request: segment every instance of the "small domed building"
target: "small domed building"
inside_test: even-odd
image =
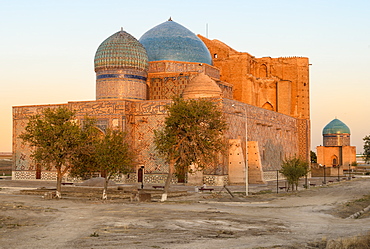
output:
[[[229,142],[230,148],[211,169],[205,170],[198,184],[217,185],[245,183],[247,174],[249,183],[263,183],[276,178],[276,172],[285,158],[296,156],[309,160],[310,134],[308,58],[302,57],[257,58],[245,52],[238,52],[220,41],[206,38],[200,35],[196,35],[188,29],[170,19],[146,31],[139,40],[123,30],[116,32],[101,43],[96,52],[94,62],[96,77],[96,99],[89,101],[76,101],[60,104],[20,106],[13,107],[13,179],[37,179],[52,180],[56,178],[56,172],[42,169],[33,163],[30,157],[31,149],[20,140],[19,136],[24,130],[29,116],[42,112],[46,108],[55,108],[64,106],[76,111],[76,122],[83,123],[86,115],[96,119],[98,128],[104,133],[107,128],[125,131],[137,156],[136,170],[115,180],[124,183],[134,183],[139,181],[156,184],[165,182],[169,167],[156,153],[153,143],[153,131],[161,128],[167,115],[166,106],[170,104],[173,96],[182,96],[186,99],[193,98],[207,98],[218,103],[229,125],[225,137]],[[179,182],[191,182],[190,176],[185,174],[174,177]]]
[[[350,165],[356,161],[356,147],[350,145],[350,137],[351,133],[349,127],[341,121],[339,119],[335,118],[324,127],[322,132],[323,138],[323,146],[317,146],[317,164],[324,166],[328,169],[328,174],[334,176],[338,174],[338,169],[333,169],[339,167],[342,173],[344,168],[344,170],[348,170]]]

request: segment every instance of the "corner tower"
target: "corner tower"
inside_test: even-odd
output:
[[[101,43],[96,52],[94,61],[96,76],[96,100],[107,99],[119,99],[142,100],[147,100],[147,85],[148,57],[145,49],[136,38],[122,30],[109,37]]]

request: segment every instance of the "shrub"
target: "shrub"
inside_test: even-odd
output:
[[[292,159],[288,159],[284,160],[280,171],[279,172],[285,176],[288,182],[288,189],[289,189],[291,185],[292,189],[293,191],[295,185],[297,190],[298,186],[298,183],[300,178],[306,175],[309,171],[309,167],[308,162],[301,160],[303,159],[297,158],[290,158]]]

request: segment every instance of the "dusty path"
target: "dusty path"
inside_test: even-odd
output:
[[[370,232],[370,218],[358,219],[345,219],[337,217],[334,212],[341,204],[370,194],[370,179],[363,179],[302,191],[293,195],[278,195],[272,194],[247,198],[240,202],[227,201],[214,198],[209,194],[194,194],[187,197],[175,198],[166,203],[144,203],[87,201],[80,199],[44,200],[37,196],[15,195],[17,191],[0,185],[0,206],[1,210],[0,219],[0,248],[257,248],[279,246],[286,248],[291,245],[301,248],[309,247],[307,243],[323,239],[332,239]]]

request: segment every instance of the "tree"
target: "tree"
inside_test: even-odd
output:
[[[202,170],[214,162],[219,153],[226,150],[226,145],[223,134],[227,126],[224,118],[216,103],[204,99],[194,100],[185,100],[179,97],[175,97],[171,105],[167,107],[168,112],[163,129],[154,131],[154,143],[158,153],[169,165],[169,171],[161,201],[166,201],[168,191],[173,173],[186,172],[194,172],[189,168],[192,164],[196,170]]]
[[[109,180],[116,176],[120,174],[125,174],[129,172],[133,169],[134,163],[134,156],[130,149],[129,145],[126,141],[125,134],[122,132],[108,129],[105,135],[97,142],[95,156],[96,160],[96,164],[98,168],[105,178],[104,188],[103,193],[103,199],[107,199],[107,189]]]
[[[107,190],[109,181],[114,177],[120,174],[124,174],[130,172],[134,166],[134,156],[126,140],[126,135],[122,132],[108,129],[105,134],[97,134],[92,130],[87,133],[85,145],[84,149],[80,151],[75,160],[75,165],[72,169],[70,174],[82,177],[99,171],[105,179],[103,190],[103,200],[107,199]]]
[[[35,162],[40,164],[48,170],[55,168],[57,172],[56,197],[61,199],[61,182],[64,175],[71,169],[74,156],[81,145],[81,129],[73,120],[75,113],[67,108],[65,106],[53,109],[49,108],[43,110],[42,115],[39,114],[31,116],[24,132],[19,136],[24,142],[29,144],[32,148],[31,157]]]
[[[291,185],[293,192],[294,190],[294,186],[295,186],[297,190],[298,186],[298,183],[300,178],[308,174],[309,170],[309,166],[308,162],[301,160],[303,159],[297,158],[290,158],[292,159],[288,159],[284,160],[280,171],[279,172],[285,176],[288,182],[288,189],[289,189]]]
[[[94,156],[96,151],[96,144],[98,143],[99,139],[102,135],[100,130],[96,126],[96,120],[85,116],[84,121],[83,119],[82,126],[81,141],[83,141],[78,151],[77,150],[75,156],[73,159],[73,166],[69,172],[71,176],[79,177],[83,178],[91,178],[93,174],[97,172],[97,168],[96,161]]]
[[[363,153],[365,162],[368,163],[370,162],[370,135],[363,137],[364,145],[363,147],[364,151]]]
[[[315,152],[311,151],[310,152],[310,159],[311,163],[317,163],[317,156]]]

